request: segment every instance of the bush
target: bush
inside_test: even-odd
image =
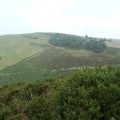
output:
[[[66,79],[48,80],[35,84],[26,85],[22,84],[14,85],[0,88],[0,120],[6,120],[8,119],[13,120],[17,119],[24,120],[30,119],[29,120],[69,120],[109,120],[113,118],[117,120],[119,120],[120,116],[120,67],[109,67],[103,68],[97,67],[99,68],[91,69],[85,69],[80,71],[70,78]]]

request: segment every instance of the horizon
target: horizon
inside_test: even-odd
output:
[[[88,35],[89,36],[101,38],[107,38],[120,39],[120,33],[119,35],[120,27],[120,7],[119,9],[120,1],[118,0],[105,0],[107,1],[101,0],[90,0],[92,1],[86,0],[50,0],[52,1],[46,0],[12,0],[10,1],[6,0],[2,1],[2,0],[0,2],[0,18],[1,16],[0,25],[0,35],[15,34],[21,34],[39,32],[62,33],[75,35],[82,36]]]
[[[0,37],[3,36],[10,36],[19,35],[30,34],[34,34],[38,33],[43,34],[41,33],[45,34],[43,33],[48,34],[46,33],[51,34],[57,34],[55,33],[62,34],[71,35],[75,36],[84,37],[87,35],[89,37],[95,38],[108,39],[116,40],[120,40],[120,38],[116,38],[104,37],[90,36],[86,34],[84,35],[72,34],[68,33],[56,32],[29,32],[27,33],[16,33],[4,34],[0,35]]]

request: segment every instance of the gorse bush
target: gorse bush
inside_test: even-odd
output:
[[[42,82],[34,84],[28,84],[20,83],[16,85],[6,86],[0,88],[0,120],[108,120],[112,119],[119,120],[120,118],[120,67],[109,67],[103,68],[97,67],[99,68],[91,69],[85,69],[81,70],[77,73],[68,79],[60,78],[62,79],[50,80],[42,81]]]

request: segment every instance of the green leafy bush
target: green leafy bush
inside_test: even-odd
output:
[[[7,86],[0,88],[0,120],[108,120],[112,119],[119,120],[120,118],[120,67],[108,67],[104,68],[98,67],[99,68],[91,69],[85,69],[81,70],[77,73],[68,79],[62,79],[64,78],[53,80],[49,80],[43,81],[39,83],[33,84],[28,84],[28,85],[23,83],[15,85]]]

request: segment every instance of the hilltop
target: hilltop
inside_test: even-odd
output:
[[[85,67],[98,66],[102,66],[118,64],[120,63],[120,41],[118,40],[106,39],[100,38],[96,38],[85,36],[86,37],[80,36],[57,33],[31,33],[31,34],[9,35],[4,36],[0,36],[0,85],[13,84],[11,83],[26,82],[33,83],[38,80],[43,80],[53,78],[66,77],[72,74],[79,69]]]

